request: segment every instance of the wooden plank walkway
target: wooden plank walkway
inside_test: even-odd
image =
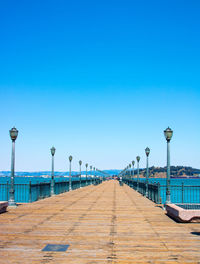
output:
[[[72,263],[79,264],[110,263],[178,263],[200,263],[200,224],[179,224],[167,217],[162,209],[127,186],[120,187],[117,181],[109,181],[97,186],[90,186],[49,198],[30,204],[21,205],[16,209],[11,209],[6,213],[0,215],[0,264],[8,264],[12,263],[17,264],[53,264]],[[48,244],[69,244],[70,246],[66,252],[45,252],[41,250]]]

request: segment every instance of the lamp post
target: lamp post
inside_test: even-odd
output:
[[[97,183],[96,178],[95,167],[93,167],[94,174],[95,184],[96,186]]]
[[[14,127],[8,132],[10,132],[10,136],[12,141],[12,147],[11,164],[11,183],[9,193],[10,194],[9,201],[9,206],[16,207],[16,205],[14,197],[15,188],[14,187],[14,179],[15,175],[14,177],[15,160],[15,141],[18,135],[18,130]]]
[[[92,166],[90,166],[90,175],[92,182],[93,183],[94,183],[92,175]]]
[[[72,189],[72,185],[71,176],[71,163],[73,158],[70,154],[69,159],[69,191],[73,190]]]
[[[168,204],[171,203],[170,190],[170,141],[172,137],[173,133],[173,129],[172,131],[169,127],[165,130],[164,129],[164,134],[167,141],[167,170],[166,185],[167,185],[166,188],[166,202],[164,203]]]
[[[129,172],[129,177],[131,180],[131,164],[129,164],[130,171]]]
[[[85,164],[86,168],[86,186],[87,184],[87,173],[88,163]]]
[[[55,151],[56,151],[55,147],[53,147],[49,150],[51,151],[52,159],[52,164],[51,179],[51,196],[55,195],[54,190],[55,183],[54,178],[54,159]]]
[[[135,161],[132,161],[133,171],[132,179],[133,177],[134,179],[134,167]]]
[[[139,166],[140,156],[138,156],[136,157],[137,163],[137,191],[139,188],[138,189],[139,185],[138,187],[139,183]]]
[[[80,159],[79,163],[80,167],[80,175],[79,179],[80,183],[80,189],[81,187],[81,169],[82,161]]]
[[[145,149],[146,157],[147,157],[146,162],[146,197],[148,197],[148,185],[149,171],[148,157],[150,153],[150,149],[148,147]]]

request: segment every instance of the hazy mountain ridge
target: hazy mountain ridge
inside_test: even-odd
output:
[[[47,176],[51,176],[51,171],[44,171],[26,172],[27,171],[20,172],[16,171],[15,174],[15,176],[20,177],[29,176],[36,177]],[[54,173],[55,177],[59,177],[67,176],[69,175],[69,171],[63,172],[55,171]],[[105,170],[104,172],[109,174],[111,175],[115,175],[119,173],[121,171],[119,170]],[[0,171],[0,176],[10,176],[10,171]],[[76,176],[80,174],[80,172],[78,171],[73,171],[71,172],[72,176]],[[103,174],[97,171],[96,170],[96,175],[101,175]],[[85,175],[86,173],[86,171],[81,171],[82,175]],[[90,175],[90,171],[87,172],[88,176]],[[93,176],[93,172],[92,170],[92,174]]]
[[[198,177],[200,174],[200,169],[192,168],[193,167],[181,166],[171,166],[170,169],[170,173],[172,177]],[[153,166],[149,168],[149,173],[150,177],[157,178],[164,178],[166,177],[167,167],[155,167]],[[144,177],[145,175],[146,169],[141,169],[140,172]]]
[[[190,176],[194,177],[200,175],[200,169],[184,166],[171,166],[171,176],[182,177],[186,176],[190,177]],[[162,177],[160,178],[166,177],[166,172],[167,168],[165,167],[157,167],[153,166],[149,168],[149,173],[150,177]],[[30,176],[38,177],[45,176],[49,176],[51,175],[51,171],[37,171],[33,172],[15,172],[15,175],[19,177]],[[104,170],[104,172],[109,174],[110,175],[118,175],[121,170],[113,169],[109,169],[111,170]],[[61,177],[69,175],[69,172],[59,172],[57,171],[54,173],[56,177]],[[10,171],[0,171],[0,176],[10,176]],[[141,176],[145,176],[146,171],[145,167],[140,169],[140,174]],[[80,171],[72,171],[72,176],[74,176],[79,175]],[[103,175],[99,172],[96,172],[96,175]],[[86,175],[86,171],[82,171],[83,176],[85,173]],[[90,171],[88,171],[88,175],[90,175]],[[135,174],[137,170],[138,169],[135,169]]]

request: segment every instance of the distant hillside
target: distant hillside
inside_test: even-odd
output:
[[[181,166],[171,166],[171,176],[174,177],[198,177],[200,174],[200,169],[196,169],[191,167]],[[167,167],[155,167],[153,166],[149,168],[149,173],[150,177],[157,178],[165,178],[166,176]],[[146,170],[145,169],[141,169],[140,172],[141,176],[145,177]]]
[[[199,176],[200,174],[200,169],[196,169],[191,167],[183,166],[171,166],[171,176],[178,177],[192,177]],[[159,178],[165,178],[166,176],[166,172],[167,168],[165,167],[157,167],[153,166],[149,168],[149,171],[150,177]],[[50,171],[41,171],[37,172],[16,172],[15,175],[20,177],[29,176],[39,177],[44,176],[48,176],[52,175]],[[121,170],[117,170],[113,169],[114,170],[104,170],[104,172],[105,172],[112,176],[114,175],[118,175],[120,171]],[[69,172],[55,172],[55,177],[62,177],[64,176],[69,175]],[[145,177],[146,175],[146,168],[142,168],[141,170],[140,168],[140,177]],[[0,171],[0,176],[10,176],[10,171]],[[72,176],[76,176],[80,173],[76,171],[72,171]],[[87,171],[82,171],[82,174],[85,175]],[[102,175],[101,173],[97,172],[96,171],[96,175]],[[135,173],[136,175],[137,171],[135,168]],[[89,170],[88,175],[90,175],[90,171]]]
[[[183,166],[171,166],[171,176],[174,177],[198,177],[200,174],[200,169],[196,169],[191,167]],[[166,178],[166,175],[167,167],[157,167],[153,166],[149,168],[149,171],[150,177],[157,178]],[[120,171],[121,170],[104,170],[111,175],[118,175]],[[146,168],[141,168],[140,171],[140,177],[146,177]],[[137,169],[135,169],[135,174],[137,173]]]
[[[15,176],[20,177],[30,176],[33,177],[40,177],[45,176],[45,177],[49,176],[50,178],[51,174],[51,171],[37,171],[35,172],[15,172]],[[56,171],[54,173],[55,177],[62,177],[70,175],[68,171],[64,172],[60,172]],[[104,170],[104,172],[105,172],[112,176],[112,175],[116,175],[121,171],[119,170]],[[10,176],[10,171],[0,171],[0,177],[3,176]],[[80,174],[80,172],[78,171],[73,171],[71,172],[72,176],[76,176]],[[100,172],[96,171],[96,175],[102,176],[102,174]],[[82,175],[85,175],[86,173],[86,171],[82,171]],[[90,174],[90,170],[87,173],[89,177]],[[93,170],[92,173],[93,175]]]

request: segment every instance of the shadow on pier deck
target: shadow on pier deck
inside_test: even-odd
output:
[[[20,206],[16,209],[11,209],[6,213],[0,215],[0,264],[7,264],[14,263],[33,264],[52,264],[73,263],[77,264],[114,263],[200,263],[200,236],[194,235],[200,231],[200,224],[179,224],[167,217],[162,209],[127,186],[120,187],[117,181],[109,181],[97,186],[90,186],[41,200],[31,204],[25,204]],[[69,245],[68,249],[63,252],[41,251],[48,244],[54,244]]]

